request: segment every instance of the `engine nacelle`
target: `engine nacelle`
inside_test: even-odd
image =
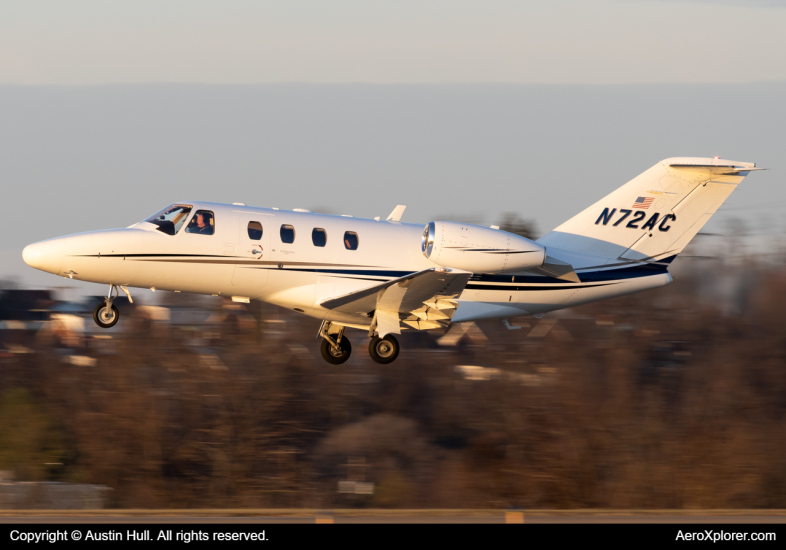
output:
[[[423,233],[422,244],[423,255],[440,266],[454,268],[475,273],[502,273],[519,271],[542,266],[546,256],[545,248],[537,243],[523,237],[496,229],[454,222],[437,221],[428,223]]]

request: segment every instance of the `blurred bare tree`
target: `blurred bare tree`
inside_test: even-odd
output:
[[[67,454],[62,435],[47,412],[38,405],[29,391],[20,387],[4,391],[0,397],[0,470],[13,471],[20,480],[38,481],[56,479],[61,470]]]
[[[533,221],[525,219],[518,214],[513,212],[507,212],[503,214],[502,218],[497,224],[501,230],[511,233],[519,235],[528,239],[535,240],[537,237],[535,225]]]
[[[78,340],[49,336],[44,327],[0,329],[0,468],[13,470],[19,480],[81,481],[111,486],[112,506],[135,508],[227,507],[321,507],[496,508],[786,508],[786,269],[782,266],[748,269],[743,314],[724,315],[723,300],[700,300],[696,290],[706,286],[708,260],[682,260],[696,263],[667,288],[588,305],[538,320],[527,316],[510,321],[522,330],[502,330],[498,321],[478,321],[452,344],[443,340],[444,331],[401,334],[404,352],[395,364],[382,368],[361,352],[367,340],[363,332],[348,332],[356,354],[339,368],[324,364],[313,339],[315,320],[265,304],[236,304],[218,297],[199,305],[174,294],[161,302],[173,311],[168,320],[145,317],[145,307],[129,308],[122,331],[88,331]]]

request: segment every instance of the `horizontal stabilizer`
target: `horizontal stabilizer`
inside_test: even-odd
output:
[[[546,256],[544,264],[539,267],[527,270],[527,272],[551,277],[571,282],[579,283],[581,282],[572,265],[568,263],[558,260],[549,256]]]
[[[701,173],[712,175],[735,175],[744,172],[762,170],[766,170],[766,168],[757,168],[755,166],[728,166],[700,164],[669,164],[670,168],[688,172]]]

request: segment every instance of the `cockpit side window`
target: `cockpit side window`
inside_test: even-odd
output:
[[[215,231],[215,224],[213,211],[199,210],[193,216],[186,229],[186,233],[192,233],[206,235],[213,235]]]
[[[169,235],[175,235],[181,228],[191,211],[192,207],[185,205],[171,205],[144,221],[158,226],[157,230]]]

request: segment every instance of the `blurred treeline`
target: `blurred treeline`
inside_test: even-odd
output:
[[[402,352],[395,364],[380,366],[368,359],[366,334],[348,330],[355,351],[349,362],[336,368],[319,357],[318,321],[264,304],[243,305],[171,294],[163,305],[208,310],[209,319],[198,324],[156,320],[139,308],[126,307],[117,330],[102,333],[90,326],[80,335],[41,330],[13,348],[9,329],[3,332],[4,351],[0,360],[0,469],[15,471],[16,479],[85,482],[112,487],[112,506],[135,508],[259,507],[560,508],[786,508],[786,270],[781,267],[685,259],[677,280],[668,287],[543,317],[511,319],[523,328],[507,331],[498,320],[462,326],[463,336],[438,342],[442,331],[401,334]],[[339,481],[374,483],[372,494],[339,493]]]

